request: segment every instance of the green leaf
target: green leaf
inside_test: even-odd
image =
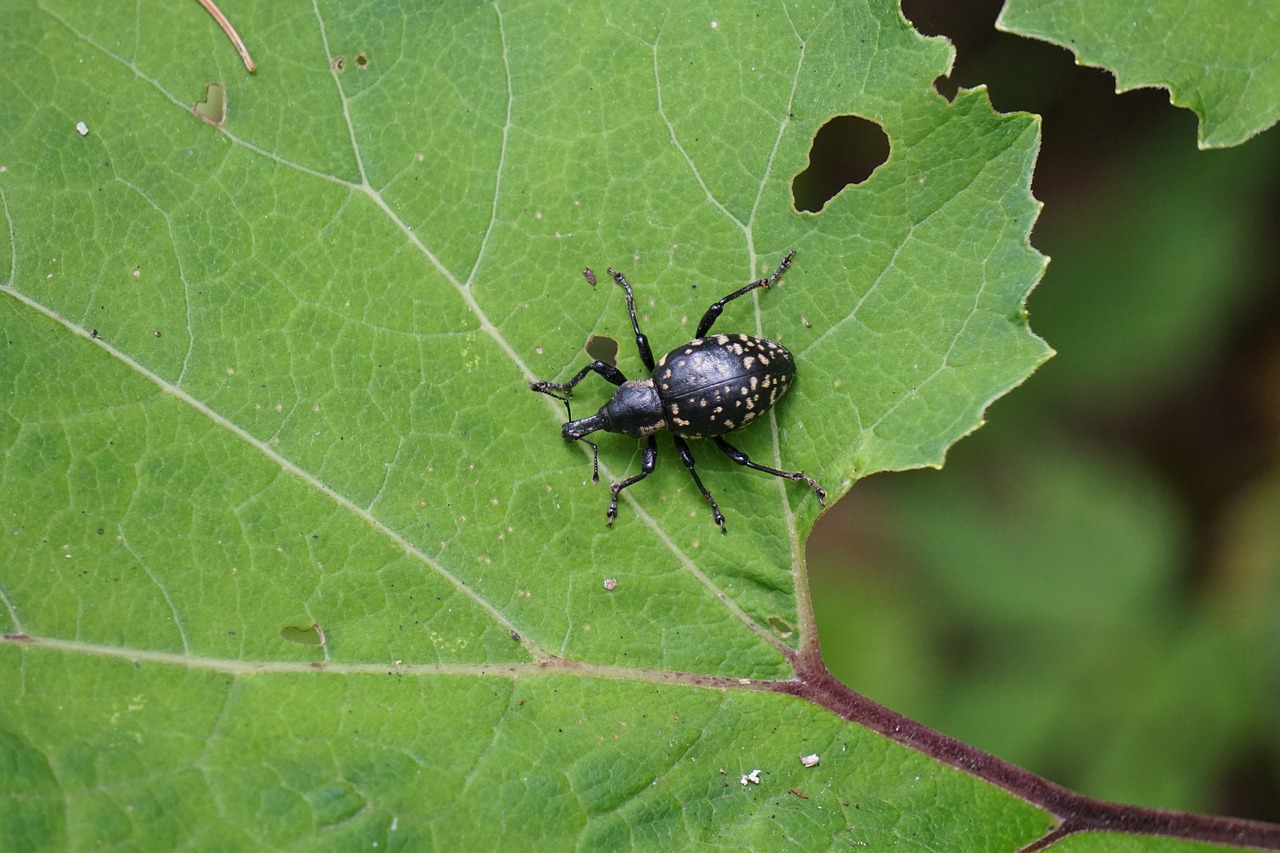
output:
[[[1192,109],[1200,118],[1199,143],[1202,148],[1226,147],[1239,144],[1275,124],[1280,115],[1280,9],[1270,0],[1163,0],[1139,4],[1109,0],[1007,0],[996,25],[1001,30],[1047,41],[1071,50],[1082,64],[1104,68],[1116,75],[1118,93],[1152,85],[1169,89],[1172,104]]]
[[[690,338],[705,305],[798,252],[783,282],[732,304],[716,327],[780,339],[800,361],[798,386],[772,415],[733,440],[758,462],[813,474],[835,499],[866,473],[932,465],[1049,352],[1028,329],[1022,303],[1044,264],[1026,241],[1038,208],[1027,190],[1039,134],[1033,117],[995,115],[981,89],[944,102],[931,84],[951,63],[946,43],[917,37],[891,4],[666,10],[641,3],[600,7],[318,4],[315,9],[224,3],[258,63],[253,77],[197,4],[150,8],[135,16],[79,2],[41,2],[6,12],[6,31],[22,60],[0,70],[0,198],[8,262],[0,298],[0,622],[0,822],[19,848],[143,847],[491,846],[519,840],[588,847],[893,843],[954,850],[1022,846],[1054,821],[1045,811],[799,697],[802,651],[815,649],[802,547],[820,507],[805,487],[741,469],[701,447],[699,471],[730,519],[724,537],[667,443],[656,473],[624,494],[617,525],[604,527],[607,489],[591,485],[589,454],[560,440],[561,405],[527,390],[530,379],[566,379],[583,364],[589,334],[617,338],[624,372],[638,371],[621,292],[605,278],[593,290],[578,274],[584,265],[624,269],[636,288],[640,319],[659,352]],[[813,215],[795,213],[789,194],[819,127],[844,113],[881,123],[893,146],[889,161]],[[636,442],[601,436],[602,480],[638,471]],[[214,83],[225,101],[221,128],[192,112]],[[578,391],[582,411],[604,402],[609,389],[592,377]]]

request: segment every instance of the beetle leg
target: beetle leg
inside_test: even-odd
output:
[[[621,386],[627,381],[625,376],[615,367],[603,361],[597,360],[581,369],[572,379],[565,383],[556,383],[542,380],[530,382],[529,386],[531,390],[550,396],[565,403],[569,421],[573,420],[568,397],[572,395],[572,390],[588,373],[595,372],[614,385]]]
[[[727,303],[761,287],[767,288],[777,281],[790,266],[796,250],[790,250],[773,274],[767,279],[756,280],[712,304],[707,310],[700,321],[695,334],[695,339],[704,338],[714,323],[719,317]]]
[[[650,373],[654,370],[655,362],[650,345],[647,338],[639,328],[632,289],[623,274],[610,267],[607,271],[625,291],[627,307],[634,332],[637,346],[642,362]]]
[[[566,413],[569,421],[573,421],[569,397],[572,393],[572,389],[590,372],[595,372],[613,384],[620,386],[627,381],[625,376],[615,367],[605,362],[597,360],[585,367],[569,381],[565,383],[555,383],[547,381],[535,381],[530,383],[531,390],[548,395],[563,402],[566,406]],[[584,438],[579,439],[589,445],[593,451],[593,483],[599,483],[598,445]]]
[[[565,383],[555,383],[547,381],[538,381],[530,382],[530,390],[545,394],[561,401],[565,404],[567,417],[571,423],[573,419],[569,397],[572,393],[572,389],[590,372],[596,372],[614,385],[621,386],[626,380],[625,376],[613,366],[598,360],[583,368],[572,379]],[[598,447],[595,443],[584,438],[578,438],[593,449],[593,483],[599,483]]]
[[[821,506],[826,506],[825,502],[826,492],[811,478],[799,471],[790,472],[755,463],[744,453],[719,436],[714,436],[713,440],[717,446],[729,459],[738,464],[782,478],[807,483],[817,497]]]
[[[646,477],[655,469],[657,454],[657,444],[655,435],[650,435],[644,447],[641,472],[611,485],[612,500],[607,511],[607,524],[611,526],[616,518],[620,491],[638,482]]]
[[[673,435],[673,439],[681,459],[704,498],[711,506],[715,523],[719,525],[723,533],[727,533],[725,521],[717,503],[704,485],[695,469],[695,461],[689,445],[683,437]]]
[[[530,382],[530,389],[563,400],[560,394],[571,395],[573,389],[588,373],[595,372],[616,386],[620,386],[627,381],[626,377],[614,366],[599,359],[583,367],[572,379],[564,383],[556,383],[542,380]]]

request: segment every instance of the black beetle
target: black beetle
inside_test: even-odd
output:
[[[824,507],[826,493],[813,479],[798,471],[785,471],[756,463],[721,436],[744,426],[769,410],[787,392],[797,373],[794,359],[788,350],[776,341],[740,334],[707,335],[727,303],[757,288],[769,288],[790,266],[794,250],[787,254],[771,277],[748,284],[710,305],[696,328],[695,339],[672,350],[655,363],[648,340],[639,328],[632,289],[623,274],[611,268],[607,271],[623,289],[640,357],[651,376],[629,381],[616,367],[598,359],[586,366],[567,382],[531,381],[530,389],[564,401],[571,420],[561,427],[565,441],[585,441],[595,451],[593,481],[598,482],[598,446],[584,437],[599,430],[646,439],[641,472],[611,485],[612,498],[606,515],[610,526],[616,518],[620,491],[647,477],[655,468],[657,455],[656,432],[669,429],[681,459],[704,498],[710,503],[715,523],[726,532],[725,521],[719,507],[699,477],[687,439],[711,438],[720,450],[735,463],[783,478],[807,483]],[[573,421],[568,399],[576,385],[592,371],[620,388],[595,415]],[[595,275],[584,273],[591,282]]]

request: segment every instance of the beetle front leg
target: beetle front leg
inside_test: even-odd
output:
[[[616,386],[621,386],[627,381],[625,375],[613,365],[599,359],[583,367],[572,379],[564,383],[556,383],[542,380],[530,382],[529,386],[531,390],[551,396],[566,402],[565,397],[559,395],[572,395],[572,389],[590,373],[594,372]]]
[[[612,499],[607,512],[607,524],[611,526],[616,518],[620,491],[638,482],[648,476],[655,469],[657,454],[657,444],[655,435],[650,435],[644,448],[640,473],[611,484]]]
[[[821,506],[825,506],[826,491],[819,486],[817,482],[800,471],[789,472],[763,465],[754,462],[744,453],[726,441],[721,437],[717,436],[712,439],[725,456],[737,464],[770,474],[782,478],[807,483],[817,497]]]
[[[625,376],[615,367],[605,362],[598,360],[581,369],[572,379],[565,383],[555,383],[547,381],[530,381],[530,390],[547,395],[564,402],[570,423],[565,425],[566,429],[574,426],[569,397],[573,389],[588,373],[595,372],[613,384],[619,386],[627,381]],[[578,435],[572,439],[582,441],[591,447],[593,452],[593,483],[599,483],[598,445]]]
[[[716,502],[701,480],[695,469],[695,461],[689,445],[682,437],[673,435],[674,442],[680,457],[702,495],[711,506],[715,523],[719,525],[723,533],[727,533],[725,520]]]

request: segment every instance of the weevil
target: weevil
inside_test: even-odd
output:
[[[670,430],[680,458],[704,499],[710,504],[714,522],[727,533],[724,515],[697,473],[689,439],[709,439],[734,463],[789,480],[806,482],[824,507],[826,491],[801,471],[786,471],[757,463],[723,438],[768,412],[787,392],[797,375],[794,356],[779,342],[743,334],[709,334],[727,304],[759,288],[769,288],[788,270],[795,252],[789,251],[770,278],[755,280],[711,304],[700,320],[693,339],[673,349],[655,362],[649,342],[639,326],[632,287],[622,273],[610,268],[608,272],[625,293],[626,303],[640,358],[650,376],[630,381],[617,367],[598,359],[587,365],[566,382],[531,381],[530,389],[564,401],[570,420],[561,426],[564,441],[582,441],[593,448],[593,481],[598,482],[598,446],[585,437],[600,430],[645,440],[640,473],[611,484],[611,501],[607,511],[607,525],[616,520],[620,492],[647,477],[656,468],[658,432]],[[610,400],[593,415],[574,420],[568,403],[574,388],[592,372],[618,387]],[[594,284],[594,274],[588,269],[583,275]]]

